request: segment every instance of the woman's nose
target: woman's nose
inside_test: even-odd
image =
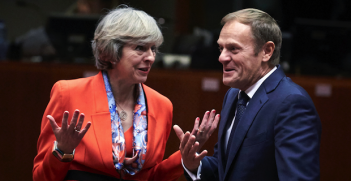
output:
[[[149,48],[145,53],[146,53],[145,60],[145,61],[149,61],[154,62],[155,60],[156,53],[153,49]]]

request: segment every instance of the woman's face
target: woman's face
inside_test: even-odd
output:
[[[114,68],[117,74],[119,79],[122,79],[132,84],[143,83],[147,80],[147,76],[151,68],[151,67],[155,60],[156,52],[156,48],[155,44],[138,45],[130,44],[126,44],[122,49],[122,56],[115,66]]]

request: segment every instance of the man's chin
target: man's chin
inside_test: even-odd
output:
[[[230,78],[223,78],[223,83],[224,85],[232,87],[233,86],[233,82],[230,82],[232,81],[228,79]]]
[[[242,85],[236,80],[231,79],[233,78],[223,78],[223,84],[232,88],[234,88],[241,89],[242,87]]]

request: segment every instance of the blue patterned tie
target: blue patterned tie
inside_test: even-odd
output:
[[[232,140],[234,136],[234,133],[238,124],[246,109],[247,102],[248,102],[250,98],[248,96],[244,91],[241,91],[239,97],[236,107],[236,112],[234,124],[231,131],[227,146],[226,151],[226,158],[228,158],[229,151],[231,146]]]

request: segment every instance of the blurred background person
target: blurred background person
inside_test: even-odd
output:
[[[45,25],[34,28],[22,35],[16,38],[16,40],[10,45],[10,49],[13,53],[9,53],[9,58],[13,60],[16,59],[20,59],[26,61],[38,62],[47,61],[65,61],[66,56],[61,54],[66,54],[70,52],[66,49],[71,49],[73,53],[81,51],[80,55],[85,54],[92,57],[91,52],[88,42],[92,39],[93,31],[100,16],[105,14],[107,10],[117,6],[120,2],[117,0],[78,0],[66,9],[64,13],[47,13],[39,8],[34,2],[17,1],[18,6],[33,8],[40,12],[41,15],[46,19]],[[77,35],[82,34],[84,41],[74,40],[74,36],[70,36],[71,33]],[[77,48],[71,48],[70,42],[75,43]],[[80,24],[90,24],[89,28]]]

